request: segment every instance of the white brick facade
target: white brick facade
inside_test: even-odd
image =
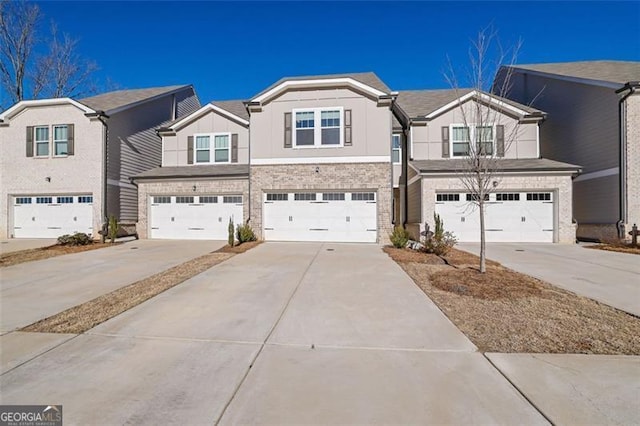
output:
[[[387,163],[283,165],[251,166],[251,219],[250,223],[259,238],[263,238],[262,231],[263,226],[262,217],[263,194],[268,191],[297,190],[335,190],[346,191],[354,189],[377,191],[377,199],[378,243],[388,243],[388,236],[392,229],[391,207],[392,203],[392,189],[391,162]]]
[[[497,191],[509,190],[534,191],[554,191],[556,202],[554,212],[554,242],[565,243],[574,243],[576,235],[575,227],[572,221],[572,181],[570,176],[505,176],[501,177]],[[435,200],[437,192],[448,191],[457,191],[466,192],[459,177],[422,177],[422,220],[421,227],[426,222],[433,226],[433,216],[435,212]],[[411,229],[415,233],[418,224],[412,224]]]
[[[149,182],[140,182],[138,185],[138,205],[139,219],[137,223],[137,231],[140,238],[148,238],[149,234],[148,223],[149,211],[148,207],[150,197],[156,195],[182,195],[186,196],[203,195],[232,195],[241,194],[243,197],[243,216],[246,220],[249,216],[249,182],[247,178],[237,178],[239,179],[209,180],[176,180],[170,181],[166,180]]]

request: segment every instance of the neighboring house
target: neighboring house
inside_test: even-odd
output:
[[[386,242],[392,226],[392,104],[394,96],[386,85],[373,73],[283,78],[242,105],[239,101],[215,102],[159,130],[163,143],[163,167],[140,174],[134,179],[140,190],[140,235],[155,238],[226,238],[228,219],[232,217],[235,223],[249,222],[259,238],[266,240],[357,242]]]
[[[137,189],[130,181],[130,177],[160,164],[162,160],[161,146],[154,130],[163,123],[192,112],[200,106],[192,86],[165,87],[117,91],[83,99],[60,98],[22,101],[0,114],[0,142],[3,146],[0,161],[1,192],[0,197],[0,238],[53,238],[73,232],[84,232],[95,236],[109,216],[114,215],[121,223],[135,223],[137,219]]]
[[[496,78],[498,85],[509,74],[511,89],[506,96],[521,103],[530,104],[549,113],[547,121],[540,129],[541,153],[543,157],[581,165],[584,172],[573,181],[573,213],[578,225],[577,234],[579,238],[589,240],[606,240],[627,237],[632,225],[640,223],[640,92],[640,62],[601,61],[515,65],[509,68],[502,67]]]
[[[400,91],[393,110],[405,129],[403,140],[406,140],[405,171],[400,182],[400,202],[404,207],[403,221],[414,236],[425,230],[425,223],[434,226],[434,213],[438,213],[443,220],[445,229],[454,233],[459,241],[480,241],[479,213],[459,176],[464,169],[462,158],[468,155],[470,141],[481,141],[489,154],[496,156],[499,172],[494,184],[496,188],[487,201],[485,217],[487,241],[516,242],[554,242],[571,243],[575,241],[575,229],[572,223],[571,198],[572,178],[579,170],[579,166],[550,160],[540,156],[539,126],[546,116],[542,111],[485,93],[470,89],[446,90]],[[494,116],[494,122],[484,123],[483,129],[468,121],[471,109],[475,109],[478,104],[484,116]],[[492,108],[492,114],[485,114],[486,108]],[[463,108],[467,114],[465,119],[462,114]]]
[[[158,133],[162,139],[162,166],[137,175],[134,180],[139,190],[139,213],[138,232],[141,238],[191,239],[227,239],[229,219],[240,225],[249,215],[249,116],[243,101],[225,101],[209,103],[196,111],[159,129]]]

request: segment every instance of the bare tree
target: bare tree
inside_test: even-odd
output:
[[[27,98],[76,96],[94,93],[96,89],[90,78],[98,68],[94,62],[86,60],[77,53],[78,40],[66,34],[59,35],[55,23],[51,24],[51,33],[47,35],[45,42],[40,36],[42,16],[39,7],[24,0],[0,0],[0,83],[3,90],[0,100],[0,109]],[[47,52],[39,56],[35,55],[37,50]]]
[[[480,225],[480,273],[486,273],[486,243],[485,216],[489,194],[499,189],[501,178],[501,162],[505,152],[517,137],[519,125],[505,121],[501,112],[505,102],[495,96],[504,97],[510,88],[510,75],[504,75],[498,86],[494,85],[493,96],[488,95],[493,79],[501,65],[514,65],[521,42],[509,49],[504,49],[500,44],[496,33],[490,26],[480,31],[469,50],[469,65],[462,67],[454,67],[450,60],[445,76],[451,87],[457,91],[458,109],[463,126],[453,128],[451,138],[459,143],[454,143],[454,154],[459,162],[458,176],[462,185],[471,196],[470,208],[478,210]],[[464,80],[469,90],[461,88],[458,75],[461,71],[465,76]],[[511,68],[506,68],[508,74]]]

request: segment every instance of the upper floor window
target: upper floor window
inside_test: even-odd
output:
[[[57,125],[53,127],[54,141],[54,155],[59,156],[64,156],[68,154],[68,129],[67,125]]]
[[[37,156],[49,156],[49,126],[39,126],[34,128],[35,152]]]
[[[401,163],[401,135],[399,134],[393,134],[392,137],[392,162],[397,164]]]
[[[230,163],[230,134],[226,133],[224,134],[205,134],[195,135],[195,147],[194,151],[195,159],[194,163]]]
[[[473,125],[469,126],[459,125],[453,125],[451,128],[451,151],[454,157],[458,156],[468,156],[472,154],[471,149],[471,141],[475,141],[473,153],[490,156],[494,154],[494,129],[492,125],[479,126]]]
[[[340,106],[335,108],[324,108],[304,109],[294,110],[294,147],[343,146],[343,128],[344,124],[342,118],[343,110]]]

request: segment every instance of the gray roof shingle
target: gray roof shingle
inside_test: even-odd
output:
[[[248,112],[243,101],[239,100],[230,100],[226,101],[213,101],[210,103],[226,111],[243,119],[248,121],[250,117]]]
[[[640,62],[626,61],[618,61],[603,60],[599,61],[587,61],[552,63],[526,64],[517,64],[512,68],[542,72],[561,76],[603,81],[618,83],[622,85],[628,82],[635,81],[640,81]]]
[[[165,167],[160,167],[149,170],[139,174],[133,177],[134,180],[143,179],[159,179],[182,178],[222,177],[248,177],[249,167],[247,164],[218,164],[214,165],[203,165],[187,166]]]
[[[476,89],[466,88],[461,89],[422,90],[398,91],[397,102],[401,109],[411,118],[416,118],[423,117],[467,94]],[[484,92],[481,92],[531,114],[544,114],[540,110],[521,104],[511,100]]]
[[[130,105],[139,103],[161,95],[173,92],[183,88],[187,88],[191,85],[176,85],[172,86],[158,87],[151,88],[137,89],[119,90],[77,100],[81,103],[97,111],[103,111],[107,113],[114,110]]]
[[[389,94],[391,90],[374,72],[365,72],[363,73],[355,73],[333,74],[322,75],[302,76],[284,77],[260,92],[252,98],[256,98],[281,84],[286,81],[307,80],[315,80],[335,78],[351,78],[359,82],[367,85],[384,93]]]
[[[579,166],[543,158],[537,159],[499,159],[497,163],[500,170],[506,172],[529,171],[560,171],[577,172],[582,168]],[[423,173],[439,173],[458,172],[464,169],[466,162],[462,159],[444,159],[440,160],[418,160],[412,161],[409,163]]]

